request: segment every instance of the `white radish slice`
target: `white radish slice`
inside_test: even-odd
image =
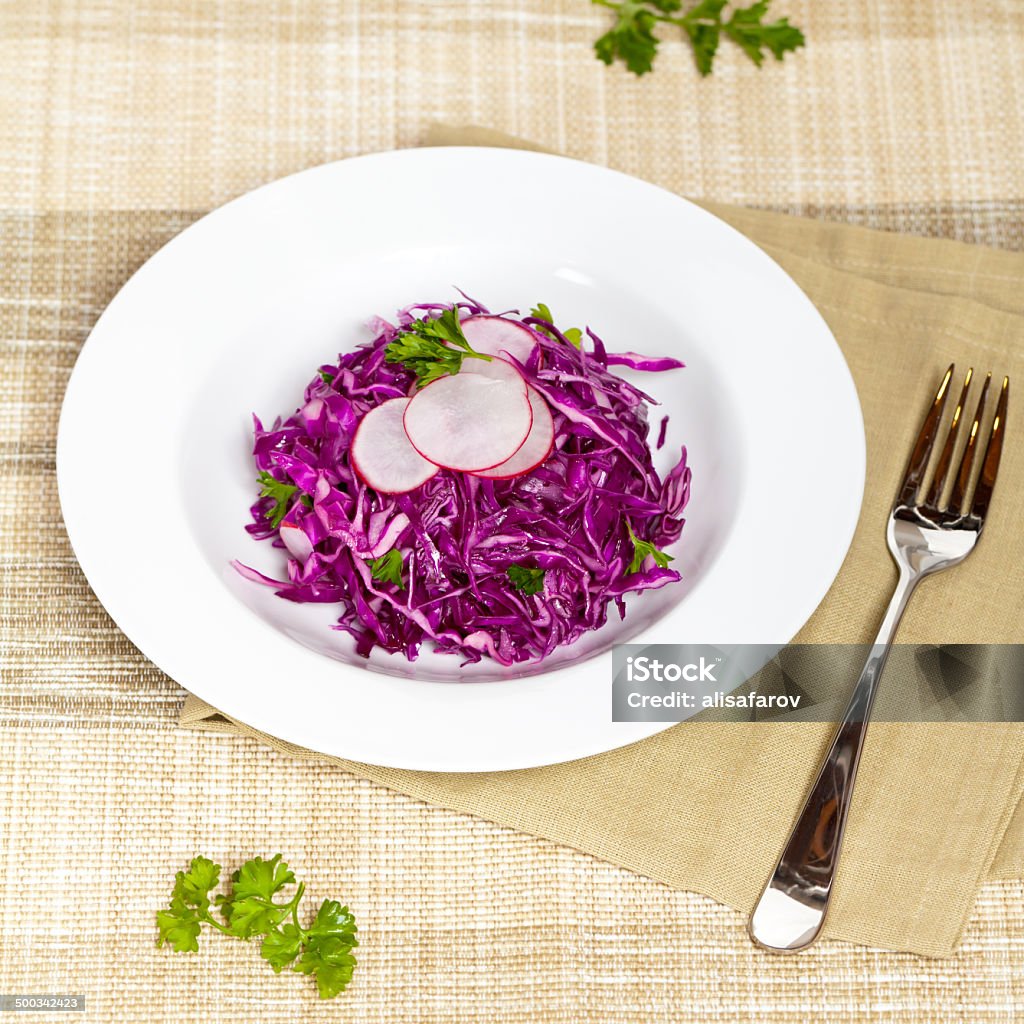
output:
[[[482,376],[500,380],[518,383],[525,392],[527,386],[525,380],[518,370],[508,360],[495,356],[488,360],[469,357],[463,359],[459,373],[470,372]]]
[[[353,466],[364,482],[378,492],[394,494],[407,492],[423,484],[438,472],[438,465],[424,458],[411,443],[403,425],[403,417],[412,399],[396,398],[384,402],[365,414],[356,431],[350,450]]]
[[[279,535],[292,557],[303,563],[310,557],[314,549],[313,545],[303,530],[293,523],[283,523],[279,529]]]
[[[502,357],[510,356],[520,363],[526,365],[537,344],[536,338],[528,328],[520,324],[499,317],[478,315],[470,317],[460,323],[464,335],[472,348],[481,354]],[[465,358],[461,368],[470,372],[481,372],[478,368],[487,364],[482,359]]]
[[[550,409],[545,399],[534,388],[527,386],[527,393],[533,413],[533,422],[530,432],[521,448],[506,461],[489,469],[478,471],[473,474],[478,477],[494,479],[506,479],[522,475],[531,471],[547,459],[553,449],[554,441],[554,425]]]
[[[414,448],[425,458],[445,468],[470,472],[486,469],[506,461],[523,445],[532,427],[533,415],[523,378],[511,365],[500,360],[491,360],[487,374],[463,373],[440,378],[421,390],[409,403],[404,416],[405,431]]]

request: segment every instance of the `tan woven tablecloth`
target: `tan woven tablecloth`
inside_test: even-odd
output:
[[[204,211],[251,186],[322,160],[419,141],[429,120],[486,123],[582,158],[609,163],[690,195],[1021,249],[1024,170],[1021,112],[1024,9],[1012,0],[975,6],[918,2],[783,5],[810,36],[806,52],[759,73],[726,54],[712,79],[699,83],[676,44],[667,45],[655,75],[638,83],[591,60],[587,47],[605,19],[581,0],[347,4],[137,4],[84,1],[0,6],[0,462],[5,486],[0,491],[0,855],[0,992],[85,991],[92,1021],[228,1020],[497,1021],[863,1020],[1009,1022],[1024,1013],[1024,887],[1016,880],[985,885],[957,957],[941,962],[829,943],[800,958],[767,961],[746,942],[741,916],[702,897],[677,892],[569,850],[456,813],[434,809],[343,773],[318,769],[239,737],[183,732],[175,724],[183,693],[135,652],[97,605],[74,562],[57,511],[52,452],[60,397],[78,348],[102,308],[138,263]],[[338,1004],[319,1006],[301,977],[275,977],[241,943],[211,942],[199,959],[154,950],[151,912],[178,866],[200,849],[226,862],[283,849],[319,895],[343,895],[359,913],[364,943],[356,983]]]

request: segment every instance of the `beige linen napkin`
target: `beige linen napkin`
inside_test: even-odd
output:
[[[298,758],[321,760],[426,801],[473,814],[575,847],[670,885],[703,893],[748,912],[773,865],[833,728],[824,723],[686,723],[632,746],[568,764],[497,774],[421,773],[353,763],[295,747],[231,719],[190,694],[181,713],[181,725],[251,735]],[[806,642],[870,642],[896,577],[884,540],[884,519],[930,391],[949,362],[1024,379],[1024,256],[705,202],[708,208],[757,242],[793,276],[827,319],[850,365],[863,406],[868,442],[867,486],[861,520],[844,566],[826,598],[797,639]],[[905,724],[876,722],[869,734],[826,935],[866,944],[942,957],[954,951],[981,881],[1024,875],[1024,726],[1017,724]],[[1020,499],[1024,491],[1024,450],[1011,408],[1006,451],[984,541],[965,565],[923,584],[908,612],[899,639],[919,643],[1019,642],[1024,614],[1024,564],[1020,557]],[[436,126],[425,141],[431,145],[535,146],[482,129]]]

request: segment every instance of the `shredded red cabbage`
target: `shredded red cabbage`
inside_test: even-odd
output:
[[[381,495],[366,486],[352,469],[348,451],[358,422],[369,409],[384,401],[412,393],[415,378],[400,364],[385,361],[385,348],[405,324],[451,307],[426,303],[400,310],[397,326],[375,317],[371,324],[378,337],[324,366],[306,388],[303,407],[267,428],[255,417],[254,457],[257,469],[294,488],[278,527],[270,522],[278,502],[267,496],[253,503],[248,533],[288,550],[287,581],[274,580],[236,562],[239,571],[291,601],[339,603],[338,629],[350,633],[363,657],[377,647],[415,659],[426,640],[436,652],[457,654],[470,663],[487,656],[504,665],[540,659],[605,623],[611,603],[625,616],[624,594],[663,587],[680,579],[679,573],[647,557],[636,572],[628,572],[635,553],[629,533],[659,549],[678,541],[691,485],[684,446],[679,462],[662,482],[653,466],[648,440],[647,395],[608,370],[615,363],[655,372],[683,366],[677,360],[606,353],[602,340],[589,330],[590,351],[574,347],[550,321],[501,314],[531,327],[538,346],[521,372],[549,403],[555,422],[555,448],[545,462],[527,474],[508,480],[489,480],[443,469],[417,489],[400,495]],[[368,562],[396,549],[402,556],[402,585],[373,578]],[[542,589],[531,595],[514,586],[507,571],[513,564],[544,571]],[[457,305],[467,316],[489,312],[469,298]]]

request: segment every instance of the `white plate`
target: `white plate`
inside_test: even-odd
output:
[[[851,540],[861,501],[865,453],[860,407],[848,369],[824,321],[792,280],[760,249],[709,213],[648,183],[569,159],[503,149],[439,148],[384,153],[317,167],[270,184],[224,206],[181,233],[135,274],[102,315],[81,353],[65,397],[58,442],[59,497],[74,550],[98,597],[129,638],[166,673],[224,712],[294,743],[356,760],[417,769],[465,771],[523,768],[601,752],[655,733],[666,725],[611,722],[610,646],[616,642],[785,643],[826,594]],[[630,614],[524,674],[482,665],[460,673],[456,658],[429,653],[410,665],[400,656],[376,656],[369,665],[352,654],[350,638],[331,629],[333,607],[291,604],[237,576],[227,565],[235,557],[273,574],[282,572],[283,554],[243,532],[256,485],[250,453],[250,411],[269,418],[293,410],[316,366],[369,337],[364,320],[414,301],[452,300],[455,284],[497,311],[546,301],[562,323],[590,323],[612,348],[679,356],[688,369],[642,379],[671,415],[669,442],[656,461],[663,472],[686,442],[694,475],[692,497],[676,561],[685,582],[628,600]]]

